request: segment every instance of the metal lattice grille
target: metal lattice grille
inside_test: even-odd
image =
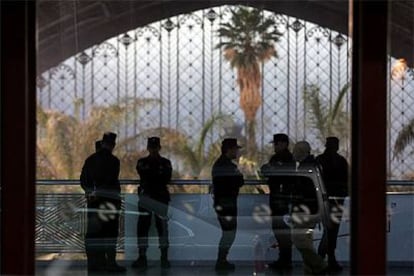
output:
[[[212,9],[177,16],[132,30],[85,50],[39,76],[38,81],[38,102],[41,107],[87,118],[92,107],[103,105],[121,103],[127,98],[151,99],[155,101],[135,108],[124,116],[117,129],[120,139],[132,138],[151,129],[162,127],[174,129],[186,134],[191,139],[196,140],[198,132],[213,114],[225,114],[233,117],[232,132],[214,129],[208,135],[208,142],[212,143],[227,133],[243,134],[244,116],[239,104],[239,96],[235,72],[224,58],[222,51],[214,47],[221,41],[216,32],[220,24],[229,20],[231,10],[237,6],[223,6]],[[315,85],[320,88],[320,97],[328,106],[332,106],[340,91],[350,80],[350,58],[351,40],[345,35],[303,20],[284,15],[264,12],[263,16],[275,18],[278,28],[283,34],[275,46],[278,56],[262,65],[262,91],[263,103],[256,117],[256,141],[259,148],[264,151],[269,150],[268,142],[275,132],[287,132],[293,141],[305,139],[310,142],[316,155],[323,150],[323,142],[318,135],[319,131],[309,124],[310,109],[303,99],[304,86]],[[410,173],[414,166],[409,148],[399,159],[393,158],[392,149],[398,132],[414,115],[412,94],[414,83],[412,71],[408,71],[403,84],[390,79],[388,164],[390,178],[399,179]],[[346,125],[347,132],[340,137],[343,142],[342,153],[350,157],[350,127]],[[343,103],[344,109],[350,117],[350,93],[347,93]],[[129,152],[145,148],[142,141],[128,147]],[[181,173],[177,166],[174,170]],[[265,160],[256,160],[259,164]]]
[[[36,236],[35,241],[38,254],[49,252],[55,253],[62,252],[84,252],[84,238],[86,231],[86,203],[84,195],[80,194],[38,194],[36,198],[36,225],[35,230]],[[118,250],[123,250],[124,242],[124,216],[120,215],[120,231],[118,241]],[[121,210],[124,210],[124,203],[122,203]]]

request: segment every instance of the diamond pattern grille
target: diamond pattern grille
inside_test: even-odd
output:
[[[76,111],[73,103],[78,99],[82,100],[81,117],[85,118],[93,106],[121,103],[124,98],[154,98],[157,102],[135,108],[133,112],[127,114],[117,130],[121,139],[135,136],[147,130],[162,127],[175,129],[186,134],[195,143],[203,124],[214,114],[231,115],[236,127],[244,126],[244,115],[239,106],[239,94],[236,82],[236,72],[224,58],[222,52],[215,47],[220,40],[216,31],[221,23],[228,21],[235,6],[224,6],[211,9],[219,16],[211,19],[207,18],[210,9],[180,15],[126,32],[130,38],[127,44],[123,43],[126,34],[121,34],[82,52],[39,76],[38,89],[38,101],[41,106],[70,114]],[[267,143],[274,132],[287,132],[294,142],[306,138],[311,144],[316,155],[323,150],[323,142],[318,137],[320,132],[309,124],[310,109],[303,100],[303,87],[312,84],[319,86],[321,99],[329,105],[333,104],[341,88],[350,81],[350,59],[351,41],[347,36],[303,20],[280,14],[264,12],[264,16],[275,17],[278,29],[284,34],[275,46],[279,56],[263,64],[263,83],[262,88],[263,104],[257,115],[256,141],[260,150],[268,149]],[[413,149],[410,145],[398,159],[394,157],[392,152],[398,131],[414,117],[413,103],[414,77],[412,69],[408,69],[403,83],[389,78],[389,125],[388,158],[389,178],[396,179],[406,178],[414,170]],[[340,138],[344,143],[341,152],[350,157],[350,131]],[[214,130],[207,135],[208,144],[216,141],[225,132]],[[350,92],[344,98],[344,109],[350,117]],[[142,150],[138,145],[132,151]],[[395,62],[390,57],[390,66]]]
[[[86,214],[84,210],[86,202],[83,194],[38,194],[36,198],[36,223],[35,230],[36,236],[35,241],[37,253],[84,252],[84,236],[86,232]],[[123,250],[124,238],[124,218],[121,214],[120,221],[120,232],[118,242],[118,250]],[[124,210],[124,204],[122,203],[122,210]]]

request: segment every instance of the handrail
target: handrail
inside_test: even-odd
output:
[[[36,179],[36,185],[56,185],[57,183],[60,185],[80,185],[80,180],[72,179],[74,180],[62,179],[54,179],[56,180],[48,179]],[[172,179],[169,185],[211,185],[211,179]],[[387,185],[392,186],[414,186],[414,181],[410,180],[387,180]],[[266,185],[266,180],[264,179],[245,179],[245,185]],[[121,185],[138,185],[141,181],[138,179],[121,179],[120,182]]]
[[[170,181],[169,185],[209,185],[211,184],[211,180],[209,179],[174,179]],[[57,182],[60,185],[80,185],[80,180],[50,180],[42,179],[40,180],[36,180],[36,185],[56,185]],[[140,184],[140,180],[138,179],[121,179],[120,182],[121,185],[138,185]],[[247,179],[244,183],[248,185],[262,185],[266,184],[266,180]]]

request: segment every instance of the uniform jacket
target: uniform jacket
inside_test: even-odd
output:
[[[284,181],[284,178],[280,176],[272,176],[272,171],[277,169],[279,167],[289,165],[293,165],[293,157],[291,153],[288,149],[282,151],[274,154],[270,159],[268,163],[263,165],[260,170],[262,175],[269,178],[267,182],[269,187],[270,194],[273,195],[283,191],[281,185]]]
[[[212,175],[213,191],[215,200],[225,198],[236,198],[239,192],[239,188],[244,184],[244,179],[242,174],[234,163],[229,158],[224,155],[221,155],[214,164],[212,168]]]
[[[328,196],[334,196],[343,197],[348,195],[347,183],[348,181],[348,163],[344,157],[335,152],[329,152],[325,151],[325,152],[317,157],[317,160],[320,165],[322,169],[322,177],[324,181],[325,186],[327,190]]]
[[[301,210],[301,206],[306,206],[312,214],[316,213],[318,210],[318,204],[316,190],[313,181],[309,178],[301,176],[298,176],[292,186],[292,190],[293,206],[299,207]],[[299,163],[299,166],[313,166],[317,167],[319,166],[316,160],[313,155],[309,155],[309,156]]]
[[[87,194],[94,192],[99,196],[106,196],[112,198],[118,198],[120,193],[119,173],[120,171],[120,163],[119,159],[112,154],[109,150],[105,149],[101,149],[101,150],[91,155],[86,159],[84,164],[82,170],[80,178],[81,182],[81,186]]]
[[[170,160],[167,159],[160,156],[156,158],[149,156],[139,159],[136,166],[136,170],[140,177],[140,186],[138,190],[138,194],[144,194],[149,196],[152,198],[164,201],[170,201],[170,195],[168,191],[167,186],[171,180],[172,172],[172,166]]]

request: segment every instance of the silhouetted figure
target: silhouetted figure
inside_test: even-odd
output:
[[[97,152],[102,149],[102,140],[99,140],[95,142],[95,152]]]
[[[326,148],[323,154],[319,155],[316,159],[322,168],[322,175],[329,199],[330,214],[331,220],[325,229],[320,243],[318,249],[318,254],[324,258],[328,254],[328,267],[331,272],[337,272],[342,270],[342,268],[338,263],[335,256],[336,243],[342,214],[344,199],[348,194],[347,184],[348,180],[348,164],[345,158],[337,153],[339,146],[339,139],[336,137],[327,137],[325,146]]]
[[[309,215],[318,213],[318,204],[316,190],[313,182],[310,178],[303,176],[297,176],[291,188],[292,190],[292,224],[293,230],[292,239],[293,243],[300,253],[303,259],[305,274],[318,275],[325,274],[327,270],[327,266],[323,259],[317,254],[313,246],[313,231],[317,223]],[[304,141],[296,142],[293,152],[293,156],[297,167],[307,167],[316,168],[318,165],[313,155],[311,155],[311,148],[308,142]]]
[[[283,216],[289,213],[290,196],[287,184],[285,181],[287,179],[280,176],[272,176],[272,172],[279,168],[293,163],[293,157],[288,148],[289,142],[288,135],[281,133],[273,135],[273,144],[275,154],[270,158],[269,162],[261,167],[261,174],[266,177],[270,192],[269,199],[269,205],[272,215],[272,229],[275,237],[278,243],[279,251],[279,259],[268,266],[273,269],[292,269],[292,251],[291,228],[283,220]]]
[[[227,257],[229,251],[235,239],[237,224],[237,198],[239,193],[239,189],[244,183],[243,176],[237,167],[237,165],[231,161],[238,157],[238,152],[240,147],[237,143],[237,139],[227,138],[222,141],[221,151],[221,155],[215,162],[212,168],[212,177],[214,201],[214,206],[222,231],[222,235],[219,244],[218,255],[215,267],[216,271],[231,271],[235,269],[235,265],[228,262]]]
[[[138,189],[139,200],[138,205],[139,217],[138,215],[137,230],[139,258],[131,265],[135,268],[147,269],[147,260],[146,253],[148,246],[148,234],[153,214],[155,218],[155,223],[159,238],[159,247],[161,251],[161,268],[169,268],[170,264],[168,257],[169,240],[168,239],[168,206],[170,199],[170,195],[167,186],[171,180],[172,172],[172,168],[170,160],[162,157],[159,152],[161,148],[160,137],[149,137],[147,143],[147,149],[150,154],[146,157],[138,160],[136,168],[140,178],[140,185]]]
[[[85,162],[82,171],[80,179],[82,188],[84,189],[87,200],[87,207],[88,211],[87,218],[87,230],[85,238],[85,246],[88,264],[88,272],[94,272],[104,271],[115,272],[125,272],[126,268],[119,266],[116,262],[116,247],[119,228],[119,214],[121,205],[119,176],[120,168],[120,160],[112,154],[113,149],[115,146],[116,134],[108,132],[103,135],[101,143],[101,149],[88,157]]]

